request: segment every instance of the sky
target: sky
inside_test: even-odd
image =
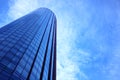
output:
[[[120,17],[120,0],[0,0],[0,27],[1,27],[25,15],[36,9],[41,7],[45,7],[51,9],[55,14],[57,18],[57,80],[119,80],[120,78],[120,72],[119,74],[120,68]]]

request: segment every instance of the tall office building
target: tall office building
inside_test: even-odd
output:
[[[54,14],[51,10],[44,8],[40,8],[24,16],[5,26],[0,29],[0,80],[56,80],[56,18]]]

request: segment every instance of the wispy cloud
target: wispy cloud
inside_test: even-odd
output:
[[[8,16],[13,19],[16,19],[30,12],[39,7],[38,0],[26,0],[28,1],[22,0],[10,0],[9,7]]]

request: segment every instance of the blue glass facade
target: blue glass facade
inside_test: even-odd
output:
[[[53,12],[48,9],[44,8],[41,8],[34,11],[29,14],[24,16],[5,26],[0,29],[0,79],[3,80],[56,80],[56,18]]]

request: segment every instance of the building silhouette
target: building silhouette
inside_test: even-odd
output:
[[[0,28],[0,80],[56,80],[56,18],[53,12],[50,10],[46,8],[40,8],[16,20],[9,24],[4,26],[5,27]]]

